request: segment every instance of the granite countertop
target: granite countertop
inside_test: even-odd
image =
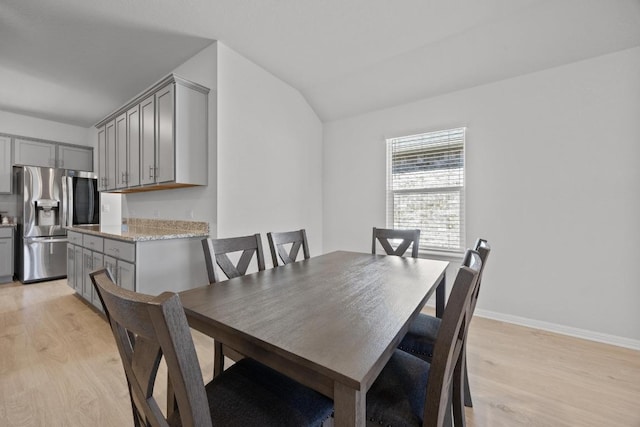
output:
[[[208,223],[204,222],[171,220],[143,219],[139,219],[129,218],[123,226],[113,225],[78,225],[65,228],[71,231],[127,241],[135,242],[200,237],[208,237],[209,233],[209,228]]]

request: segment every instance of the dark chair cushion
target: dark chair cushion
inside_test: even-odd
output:
[[[426,361],[430,361],[433,355],[434,344],[436,339],[441,322],[440,318],[420,313],[416,319],[410,324],[409,331],[398,346],[402,350],[408,352]]]
[[[424,407],[430,364],[401,350],[395,350],[391,358],[367,393],[366,399],[368,424],[374,425],[409,426],[422,426]]]
[[[249,358],[245,358],[236,363],[206,385],[213,425],[235,427],[258,426],[321,426],[324,421],[332,415],[333,409],[332,400],[265,366]],[[181,426],[180,420],[174,419],[172,425]]]

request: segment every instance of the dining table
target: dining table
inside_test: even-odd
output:
[[[211,337],[216,341],[260,362],[333,399],[335,426],[364,426],[366,422],[366,393],[377,377],[406,333],[411,322],[435,291],[438,314],[443,312],[445,297],[445,273],[449,263],[445,261],[342,251],[337,251],[197,288],[184,291],[179,294],[191,327]]]

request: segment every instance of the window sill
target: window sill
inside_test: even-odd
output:
[[[419,258],[441,260],[446,261],[457,262],[461,262],[464,256],[464,253],[454,252],[429,251],[428,251],[419,251]]]

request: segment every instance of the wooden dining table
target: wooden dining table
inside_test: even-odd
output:
[[[305,260],[182,292],[180,296],[191,327],[208,335],[217,341],[280,372],[333,399],[335,426],[364,426],[366,422],[366,393],[407,331],[409,324],[435,292],[439,293],[436,303],[441,314],[444,304],[446,261],[419,259],[341,251],[337,251]]]

